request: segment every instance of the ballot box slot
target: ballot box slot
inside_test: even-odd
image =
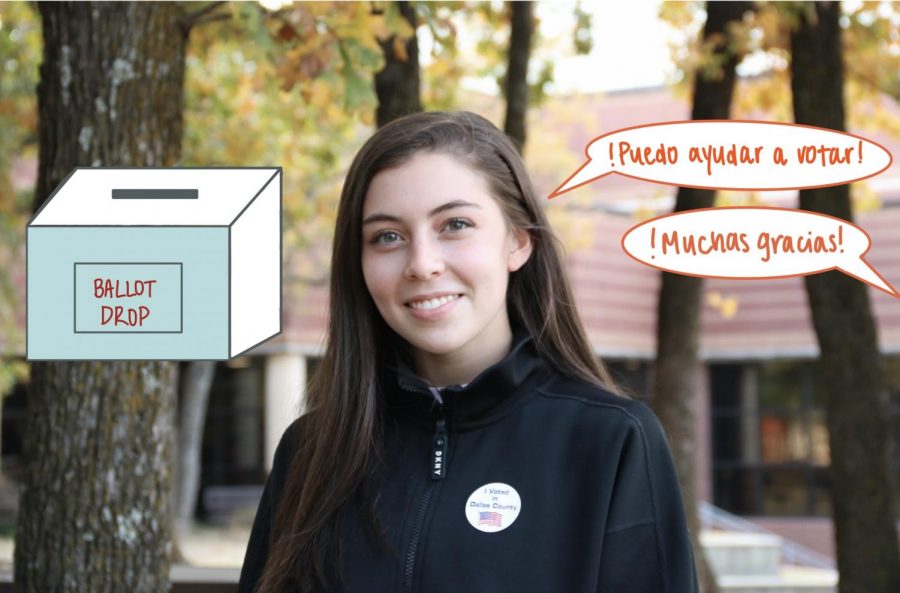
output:
[[[198,189],[112,189],[112,199],[199,199],[199,194]]]

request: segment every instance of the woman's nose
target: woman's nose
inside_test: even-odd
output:
[[[412,279],[428,279],[443,272],[445,265],[443,255],[440,247],[435,240],[429,237],[422,237],[414,239],[409,247],[407,265],[404,273],[407,278]]]

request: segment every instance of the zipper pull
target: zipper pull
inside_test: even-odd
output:
[[[439,418],[436,423],[435,432],[433,438],[430,476],[432,480],[440,480],[445,477],[447,469],[447,444],[448,440],[446,430],[446,426],[444,418]]]

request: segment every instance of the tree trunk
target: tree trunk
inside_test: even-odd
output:
[[[18,590],[29,593],[122,591],[156,593],[169,588],[172,448],[177,366],[170,362],[57,362],[33,362],[25,444],[25,468],[16,536],[15,579]],[[36,209],[74,166],[171,166],[177,161],[181,145],[184,68],[188,27],[178,3],[40,3],[44,42],[38,97],[40,148],[34,205]]]
[[[391,37],[385,41],[378,40],[385,57],[385,68],[375,75],[375,87],[378,103],[376,114],[376,123],[379,128],[400,116],[423,111],[420,96],[420,79],[418,49],[416,34],[417,20],[414,6],[404,0],[398,3],[399,11],[412,27],[414,32],[412,36],[405,44],[406,59],[402,59],[394,49],[395,37]]]
[[[701,590],[710,593],[719,590],[699,541],[700,525],[697,506],[695,454],[696,450],[695,419],[696,397],[701,379],[701,365],[698,359],[701,300],[704,279],[663,272],[658,302],[657,345],[654,384],[654,409],[665,428],[672,447],[684,499],[695,555]],[[740,19],[751,6],[750,2],[707,2],[707,19],[703,32],[704,40],[717,39],[713,58],[722,62],[720,77],[706,78],[697,72],[694,83],[692,119],[728,119],[735,81],[735,70],[739,57],[730,52],[727,46],[727,23]],[[676,212],[713,206],[715,191],[682,187],[678,189],[675,207]]]
[[[533,27],[533,1],[516,1],[509,3],[511,14],[511,28],[508,67],[505,83],[505,92],[507,107],[504,128],[505,133],[517,143],[520,153],[523,149],[526,141],[526,117],[528,105],[528,87],[527,76]]]
[[[188,363],[183,377],[178,418],[178,439],[177,454],[175,527],[178,534],[184,534],[189,527],[196,507],[200,483],[201,454],[204,426],[208,402],[216,364],[214,361],[193,361]]]
[[[806,276],[805,283],[820,351],[831,457],[831,492],[841,593],[895,593],[900,590],[900,558],[889,474],[887,421],[888,417],[886,377],[865,284],[836,271]],[[839,21],[840,3],[818,2],[804,6],[797,29],[791,34],[793,107],[796,122],[838,130],[844,130],[843,70]],[[852,221],[849,185],[800,191],[800,208]]]

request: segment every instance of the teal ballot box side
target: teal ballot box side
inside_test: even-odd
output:
[[[27,354],[28,360],[180,360],[227,359],[229,355],[229,240],[227,227],[103,227],[30,226],[27,230]]]

